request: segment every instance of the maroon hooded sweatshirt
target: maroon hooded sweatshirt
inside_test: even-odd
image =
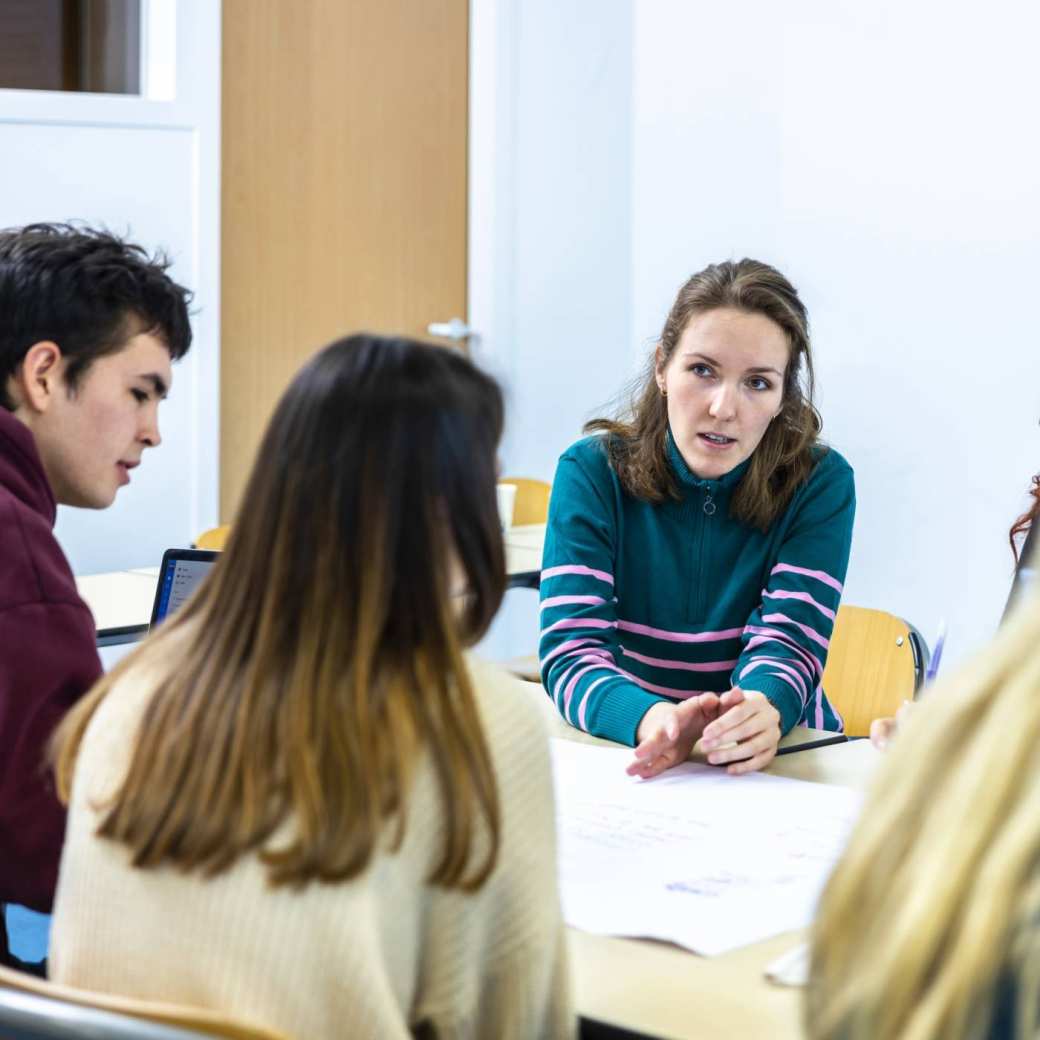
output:
[[[78,594],[71,568],[53,534],[57,506],[29,428],[0,406],[0,902],[19,903],[46,913],[52,908],[66,815],[56,796],[53,779],[45,764],[46,743],[63,715],[101,675],[93,616]]]

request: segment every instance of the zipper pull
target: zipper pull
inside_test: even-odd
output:
[[[710,492],[706,492],[706,496],[703,505],[703,511],[706,515],[711,516],[716,512],[716,505],[713,500],[712,496]]]

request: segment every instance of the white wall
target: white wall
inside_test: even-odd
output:
[[[551,480],[559,454],[581,435],[581,425],[615,395],[631,365],[631,111],[632,7],[630,0],[471,0],[469,319],[481,335],[473,353],[502,380],[507,398],[507,427],[501,452],[502,473]],[[537,649],[537,593],[510,591],[481,653],[498,658],[527,654]]]
[[[559,453],[580,436],[582,423],[615,394],[631,362],[631,114],[632,6],[629,0],[471,0],[469,279],[469,319],[480,335],[473,354],[501,380],[507,397],[507,426],[501,450],[502,473],[551,479]],[[527,590],[510,591],[480,652],[495,659],[528,654],[537,649],[537,595]]]
[[[582,424],[618,391],[619,377],[631,364],[631,110],[632,6],[629,0],[475,0],[471,5],[473,62],[471,84],[470,321],[482,333],[477,355],[502,378],[508,397],[508,426],[501,456],[505,473],[551,479],[561,450],[579,437]]]
[[[856,469],[859,506],[846,600],[891,610],[919,626],[930,643],[941,615],[951,623],[947,653],[956,659],[986,641],[999,618],[1012,573],[1006,530],[1025,504],[1024,491],[1040,463],[1036,301],[1040,259],[1040,137],[1034,132],[1040,77],[1035,59],[1040,8],[1013,0],[996,0],[985,7],[931,0],[790,1],[784,4],[693,5],[681,0],[639,0],[634,11],[632,204],[633,343],[654,336],[681,279],[711,261],[751,255],[779,265],[801,291],[812,316],[825,435]]]
[[[171,275],[196,291],[193,320],[195,342],[187,358],[175,366],[171,398],[159,409],[163,445],[145,452],[144,463],[110,510],[98,512],[60,508],[56,532],[77,574],[157,564],[165,547],[188,543],[197,532],[215,523],[217,512],[219,345],[219,209],[220,3],[201,0],[145,0],[144,13],[146,97],[0,90],[0,226],[75,218],[105,225],[151,248],[163,247],[175,261]]]

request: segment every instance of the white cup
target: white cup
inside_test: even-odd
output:
[[[517,488],[515,484],[496,484],[497,504],[502,530],[507,530],[512,526]]]

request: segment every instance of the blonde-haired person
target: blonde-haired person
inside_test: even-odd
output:
[[[811,973],[806,1005],[809,1036],[816,1040],[971,1040],[1037,1036],[1040,1031],[1040,632],[1040,599],[1034,593],[1012,614],[991,646],[968,666],[944,680],[906,721],[866,802],[857,828],[823,895],[813,931]]]
[[[592,434],[562,454],[554,481],[543,560],[541,661],[543,684],[566,721],[595,735],[637,746],[628,772],[648,778],[684,760],[700,736],[710,761],[737,773],[763,768],[773,759],[781,734],[798,723],[837,731],[842,725],[821,687],[828,645],[848,562],[855,504],[852,470],[839,453],[820,443],[821,420],[813,404],[813,369],[806,309],[792,284],[771,265],[746,259],[709,266],[687,280],[677,294],[628,415],[588,423]]]
[[[56,746],[59,789],[71,800],[52,934],[51,977],[74,987],[214,1009],[301,1040],[353,1037],[565,1037],[574,1030],[555,870],[554,808],[544,720],[519,683],[463,653],[486,629],[504,593],[504,558],[495,502],[496,450],[504,415],[497,385],[457,353],[404,340],[358,335],[329,345],[303,368],[280,401],[264,438],[225,552],[196,596],[99,685],[63,724]]]

